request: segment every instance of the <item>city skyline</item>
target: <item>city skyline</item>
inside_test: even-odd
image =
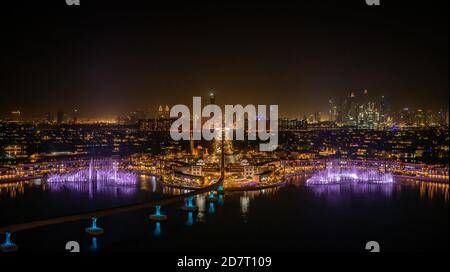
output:
[[[33,117],[63,109],[67,112],[76,108],[80,110],[80,116],[111,116],[140,109],[156,108],[160,105],[188,104],[193,95],[206,95],[213,88],[221,99],[217,104],[279,104],[281,116],[295,117],[312,112],[327,110],[326,101],[356,91],[366,89],[375,96],[385,95],[392,103],[393,108],[411,107],[437,110],[448,107],[448,27],[445,11],[448,3],[436,3],[443,8],[423,6],[411,2],[407,5],[386,3],[381,7],[368,7],[362,0],[345,4],[326,1],[321,4],[287,4],[273,5],[266,1],[256,7],[250,4],[223,3],[217,6],[198,3],[174,6],[163,4],[151,6],[143,3],[124,7],[113,1],[106,6],[86,2],[82,7],[67,7],[62,0],[60,5],[49,5],[42,16],[26,11],[18,15],[13,11],[15,24],[6,24],[13,15],[2,16],[2,32],[5,36],[1,86],[0,116],[16,110]],[[115,20],[115,16],[123,9],[129,12],[121,14],[123,20]]]
[[[354,97],[360,103],[372,103],[377,109],[383,104],[384,110],[392,114],[405,110],[414,111],[433,112],[433,114],[448,114],[449,109],[448,104],[444,103],[442,107],[435,108],[426,106],[427,103],[422,103],[422,105],[414,106],[406,105],[395,107],[392,106],[392,101],[384,95],[377,97],[370,95],[368,89],[351,91],[339,97],[330,97],[328,100],[320,101],[320,106],[311,111],[301,111],[284,114],[279,116],[285,118],[297,118],[306,120],[309,115],[314,115],[319,114],[323,121],[336,121],[332,115],[330,106],[341,107],[342,103],[346,103],[349,98]],[[4,111],[0,116],[5,120],[9,120],[22,119],[22,121],[30,120],[51,119],[59,123],[57,120],[68,119],[83,119],[104,120],[115,119],[121,116],[134,113],[141,115],[140,119],[159,117],[159,107],[170,107],[174,105],[163,102],[162,104],[146,107],[145,106],[119,112],[104,114],[98,114],[90,115],[85,112],[80,112],[79,107],[67,108],[58,107],[54,109],[32,114],[28,113],[20,108],[14,108],[9,112]],[[202,97],[207,98],[212,93],[216,94],[216,90],[212,89]],[[225,106],[219,99],[218,106]],[[360,98],[364,97],[364,101]]]

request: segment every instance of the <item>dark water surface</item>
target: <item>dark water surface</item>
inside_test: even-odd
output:
[[[392,185],[322,185],[311,187],[304,184],[304,177],[293,177],[285,187],[260,191],[227,193],[215,203],[208,203],[206,195],[196,196],[195,201],[200,209],[198,213],[190,213],[180,210],[181,202],[162,207],[162,212],[168,216],[168,220],[158,223],[150,221],[148,217],[152,210],[142,210],[98,219],[98,225],[105,230],[104,236],[93,239],[83,231],[91,222],[81,221],[49,226],[14,233],[12,238],[21,251],[40,250],[53,250],[64,251],[66,241],[79,241],[82,251],[120,251],[124,250],[173,251],[237,251],[241,250],[272,251],[363,251],[366,241],[378,241],[383,251],[432,251],[449,250],[449,219],[448,184],[425,183],[412,180],[398,180]],[[3,187],[0,193],[0,226],[23,222],[134,203],[181,193],[183,191],[164,188],[153,179],[141,177],[141,182],[138,186],[120,187],[77,185],[56,186],[37,180],[12,187]]]

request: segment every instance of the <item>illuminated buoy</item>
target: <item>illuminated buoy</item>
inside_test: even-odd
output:
[[[214,194],[214,191],[210,191],[210,193],[208,197],[208,201],[213,202],[217,201],[217,199]]]
[[[5,243],[1,244],[0,247],[1,251],[6,252],[14,252],[18,250],[18,246],[15,244],[11,242],[11,233],[6,231],[5,236],[6,234]]]
[[[97,227],[97,218],[95,217],[92,218],[92,223],[91,227],[86,228],[85,231],[89,234],[95,236],[100,235],[104,233],[104,230],[101,228]]]
[[[185,201],[185,205],[182,207],[181,208],[182,210],[192,212],[198,211],[198,207],[193,204],[193,197],[187,197]]]
[[[149,218],[156,221],[162,221],[167,219],[167,216],[162,214],[161,213],[160,211],[161,207],[162,206],[159,205],[155,206],[155,214],[150,215]]]

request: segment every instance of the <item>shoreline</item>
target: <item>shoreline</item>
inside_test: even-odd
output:
[[[0,179],[0,184],[17,183],[21,182],[28,181],[36,179],[41,179],[45,177],[43,176],[37,176],[33,177],[24,177],[16,178]]]

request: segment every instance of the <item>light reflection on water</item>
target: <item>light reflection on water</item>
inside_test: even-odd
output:
[[[88,194],[91,200],[96,194],[103,194],[115,197],[126,196],[130,196],[140,191],[157,192],[159,185],[155,177],[148,177],[142,176],[138,186],[114,186],[100,182],[92,183],[78,182],[56,183],[47,183],[43,180],[39,179],[14,183],[8,183],[0,184],[0,197],[7,196],[12,199],[25,194],[28,189],[37,188],[44,192],[52,192],[57,193],[69,191]],[[350,193],[360,195],[375,193],[380,193],[386,197],[391,197],[393,193],[401,193],[403,189],[408,188],[417,189],[420,199],[425,200],[443,199],[447,204],[449,201],[449,183],[443,183],[422,182],[414,179],[406,179],[390,184],[373,184],[315,185],[307,186],[309,190],[318,196],[336,196]],[[233,192],[230,194],[240,194],[240,199],[241,213],[244,219],[248,212],[250,201],[257,196],[274,194],[281,188],[270,188],[261,190],[242,192]],[[204,195],[198,195],[196,200],[199,211],[196,219],[202,223],[204,214],[206,210],[205,203],[206,199]],[[188,192],[190,190],[176,188],[162,187],[160,188],[163,194],[176,195]],[[294,177],[290,179],[290,184],[297,187],[306,186],[303,177]],[[219,195],[219,205],[223,205],[224,197]]]
[[[219,194],[218,199],[218,203],[221,207],[224,203],[224,198],[225,198],[223,194]]]
[[[411,179],[398,180],[392,184],[353,184],[319,185],[306,185],[305,181],[307,177],[299,176],[290,178],[288,186],[293,186],[311,193],[315,196],[334,203],[342,202],[351,197],[376,197],[391,198],[405,194],[416,194],[418,199],[425,201],[449,202],[449,183],[439,183],[423,182]],[[101,182],[89,183],[83,182],[47,183],[41,179],[16,183],[0,184],[0,199],[12,201],[20,196],[22,200],[27,198],[27,191],[39,191],[51,194],[62,194],[81,193],[94,200],[97,195],[104,195],[112,199],[128,198],[132,199],[141,192],[147,192],[152,193],[157,192],[165,194],[175,195],[189,192],[190,190],[165,187],[161,186],[154,177],[140,177],[140,183],[135,186],[112,186]],[[255,198],[262,197],[276,199],[275,195],[281,190],[290,190],[281,187],[261,190],[237,192],[227,192],[225,196],[238,199],[240,216],[243,223],[247,223],[252,204]],[[187,214],[186,226],[190,226],[197,222],[207,222],[207,215],[214,215],[219,207],[224,206],[225,195],[218,194],[218,203],[208,202],[208,193],[195,196],[195,202],[199,212]],[[155,229],[155,233],[160,232],[160,226]]]
[[[245,195],[240,197],[240,210],[242,218],[244,222],[247,222],[250,203],[250,197]]]
[[[159,222],[155,222],[155,228],[153,234],[156,237],[161,235],[161,223]]]
[[[195,223],[194,222],[193,212],[188,212],[187,217],[186,226],[191,226]]]
[[[190,190],[164,187],[159,184],[154,176],[150,177],[142,174],[139,178],[139,183],[136,185],[113,185],[106,182],[99,181],[97,182],[86,182],[78,181],[59,183],[60,182],[48,183],[43,179],[38,179],[25,181],[0,184],[0,197],[7,196],[12,199],[25,194],[29,191],[36,189],[43,192],[58,193],[80,193],[88,195],[89,199],[93,199],[96,195],[105,195],[113,197],[127,196],[131,196],[139,192],[139,191],[144,192],[159,193],[173,195],[185,193]]]
[[[246,223],[248,220],[248,215],[250,211],[250,205],[253,200],[258,197],[266,196],[271,197],[269,196],[274,196],[280,189],[279,187],[276,187],[272,188],[268,188],[260,190],[228,192],[227,195],[234,195],[238,196],[239,200],[240,214],[243,222]],[[219,205],[220,203],[220,194],[219,196]]]
[[[198,195],[195,199],[196,205],[198,206],[197,219],[198,222],[205,222],[206,203],[206,199],[205,195]]]
[[[328,231],[327,226],[337,224],[339,229],[349,229],[341,235],[336,235],[343,240],[355,232],[359,231],[359,235],[374,234],[378,228],[386,228],[395,233],[400,229],[405,230],[414,235],[418,232],[423,235],[433,228],[444,229],[447,223],[442,215],[442,211],[449,208],[442,203],[448,204],[449,184],[429,183],[413,180],[399,180],[392,184],[367,184],[306,186],[306,176],[299,176],[290,179],[285,187],[265,189],[257,191],[235,192],[228,191],[225,195],[217,194],[217,202],[208,202],[208,192],[194,197],[194,202],[199,212],[183,212],[182,217],[173,217],[163,223],[157,222],[139,224],[143,212],[111,216],[112,222],[124,222],[129,224],[144,241],[149,236],[149,245],[183,244],[184,237],[180,239],[178,226],[181,225],[192,234],[192,239],[185,243],[190,245],[203,237],[204,232],[211,226],[211,233],[218,234],[229,231],[231,226],[237,226],[241,223],[246,224],[236,235],[236,241],[246,241],[250,244],[260,241],[250,239],[252,231],[265,223],[265,229],[260,231],[264,237],[276,234],[271,242],[283,236],[285,240],[280,240],[279,248],[290,242],[304,248],[302,242],[307,241],[313,243]],[[0,225],[7,225],[16,220],[18,214],[34,214],[23,221],[31,221],[43,217],[60,216],[72,213],[78,209],[83,211],[93,209],[125,204],[154,197],[153,192],[168,194],[182,194],[190,190],[163,188],[154,178],[146,177],[136,187],[126,187],[102,186],[98,184],[92,188],[84,184],[66,184],[66,188],[58,184],[51,185],[42,180],[37,180],[0,186],[0,208],[7,213]],[[125,234],[119,238],[105,237],[95,240],[90,240],[86,246],[91,250],[108,248],[116,242],[126,238]],[[368,221],[375,223],[377,227],[367,230],[353,227]],[[181,202],[163,208],[169,214],[176,210],[180,213]],[[351,219],[342,223],[340,218],[333,216],[323,218],[323,213],[344,215]],[[387,230],[384,238],[402,245],[397,236],[391,236]],[[387,208],[370,215],[365,211],[375,207]],[[422,219],[434,212],[438,213],[421,226]],[[90,204],[90,191],[96,201],[102,205],[96,206]],[[122,224],[105,223],[105,228],[116,228]],[[417,205],[417,202],[432,202],[438,205]],[[230,243],[230,236],[218,241],[224,244]],[[405,207],[411,207],[415,213],[404,213]],[[32,233],[46,233],[47,228],[41,228]],[[310,234],[301,230],[317,229],[317,232]],[[48,208],[54,208],[48,214],[43,212]],[[386,225],[385,222],[395,221],[396,224]],[[55,239],[54,243],[57,248],[60,242]],[[82,208],[77,206],[77,199],[82,204]],[[71,194],[72,190],[82,194]],[[321,205],[323,202],[333,205]],[[429,241],[438,241],[431,237]],[[89,205],[85,205],[88,199]]]
[[[5,195],[6,195],[11,198],[15,198],[20,195],[23,195],[27,187],[33,186],[33,183],[30,181],[24,181],[22,182],[14,183],[10,183],[0,184],[0,196]]]
[[[372,193],[381,193],[384,197],[389,197],[392,195],[394,187],[392,184],[335,184],[333,185],[308,185],[308,186],[312,192],[319,196],[333,196],[342,195],[350,193],[358,195],[364,195]]]
[[[292,177],[290,180],[290,184],[299,188],[304,186],[317,196],[329,198],[329,200],[338,201],[344,197],[350,195],[362,196],[381,195],[386,198],[390,198],[395,194],[400,196],[405,190],[416,192],[421,201],[430,201],[439,200],[448,204],[449,200],[449,184],[445,183],[425,182],[413,179],[400,179],[391,184],[346,184],[324,185],[306,185],[305,182],[306,177]]]
[[[98,244],[97,239],[96,237],[92,237],[91,240],[91,248],[90,246],[91,251],[97,251],[98,249]]]
[[[66,191],[81,193],[87,193],[92,200],[96,194],[102,194],[115,197],[126,196],[130,196],[136,193],[139,189],[139,187],[130,185],[126,186],[121,185],[119,186],[111,185],[107,183],[103,182],[93,182],[89,183],[83,182],[67,182],[63,183],[49,183],[44,185],[49,191],[59,193]]]
[[[432,200],[436,198],[437,197],[441,197],[443,196],[445,203],[448,203],[449,199],[449,184],[428,183],[422,182],[420,184],[420,198],[423,199],[428,199]]]
[[[208,214],[213,215],[215,214],[215,207],[213,202],[210,202],[209,205]]]

